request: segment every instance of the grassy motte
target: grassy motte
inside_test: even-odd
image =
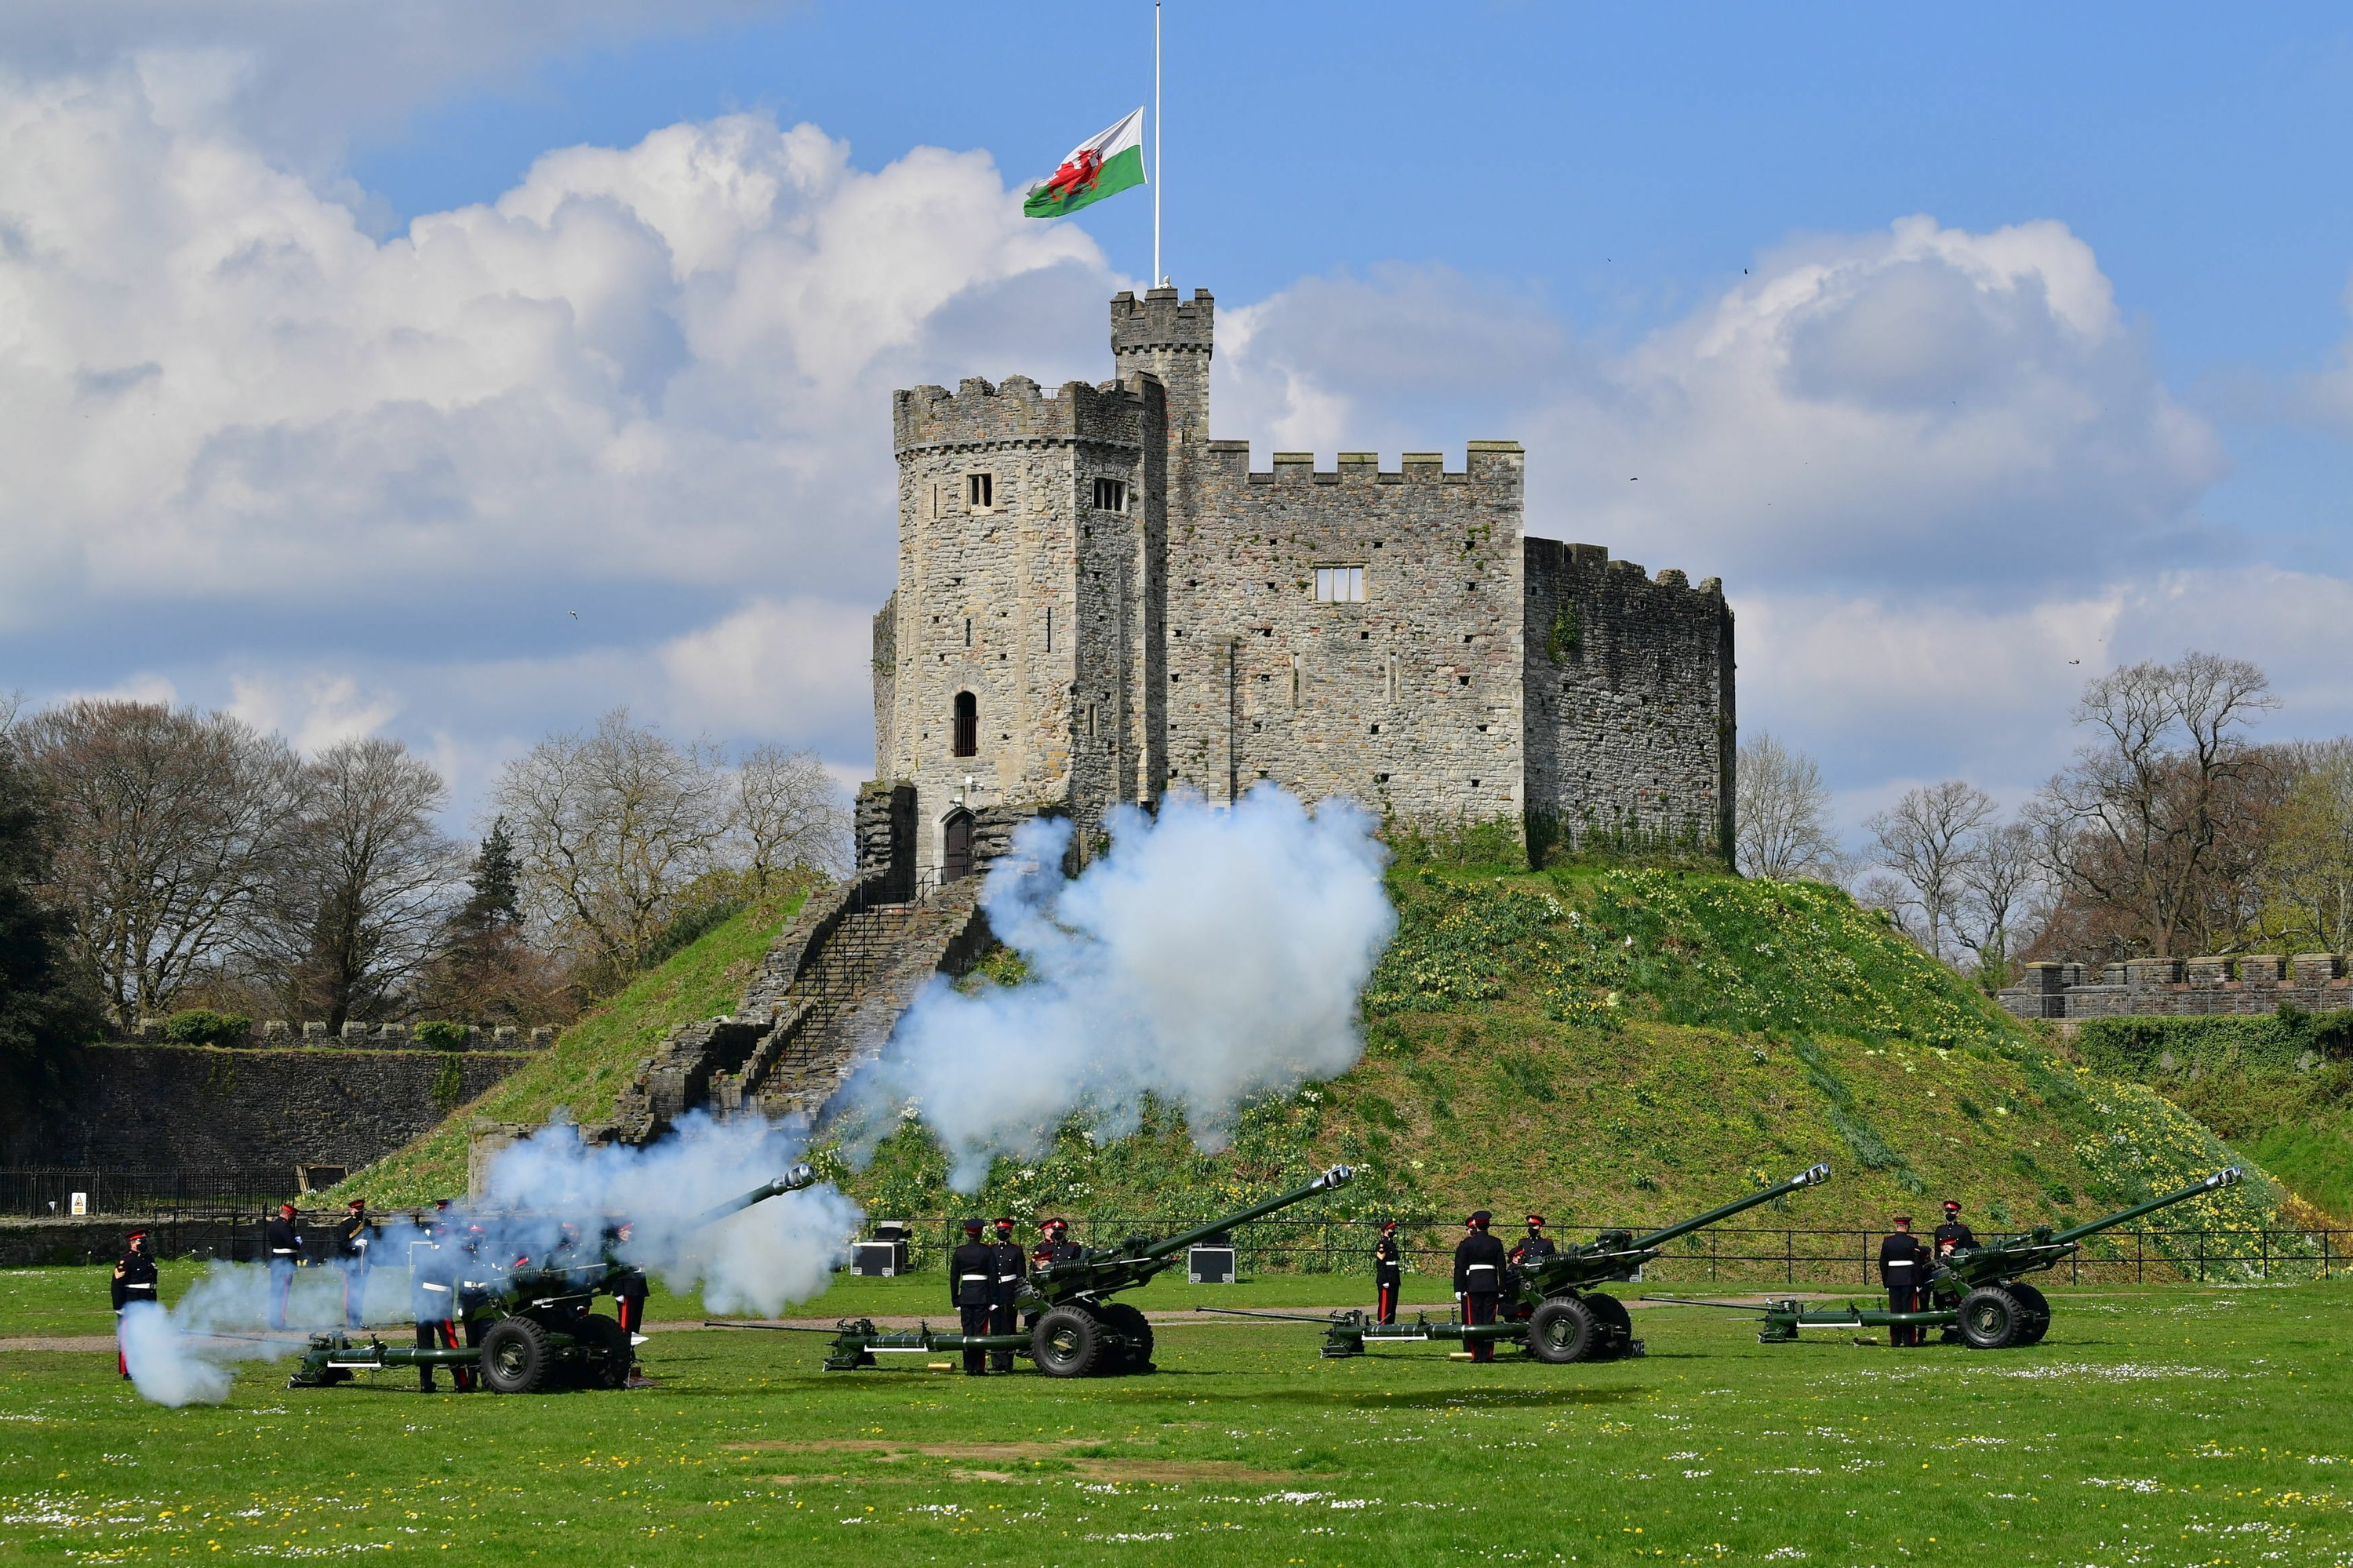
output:
[[[952,1208],[1191,1223],[1337,1160],[1363,1168],[1356,1183],[1300,1214],[1455,1216],[1488,1206],[1508,1232],[1524,1206],[1544,1212],[1558,1229],[1668,1222],[1714,1206],[1821,1159],[1838,1169],[1833,1183],[1757,1209],[1744,1223],[1765,1227],[1880,1228],[1897,1211],[1929,1220],[1937,1200],[1957,1197],[1979,1229],[2074,1223],[2189,1182],[2240,1156],[2150,1088],[2063,1060],[2038,1035],[1838,890],[1685,871],[1563,867],[1534,874],[1421,866],[1389,874],[1400,927],[1364,997],[1367,1055],[1341,1078],[1250,1107],[1229,1151],[1200,1155],[1172,1115],[1154,1112],[1139,1135],[1098,1145],[1074,1125],[1037,1161],[1001,1160],[976,1202],[946,1192],[944,1160],[919,1123],[900,1130],[869,1169],[845,1177],[876,1213],[940,1214]],[[2157,1217],[2152,1224],[2236,1231],[2279,1224],[2283,1192],[2258,1172],[2244,1186]]]
[[[777,933],[803,901],[797,893],[787,900],[746,908],[712,929],[564,1029],[549,1050],[394,1154],[355,1174],[322,1200],[322,1203],[362,1194],[379,1209],[412,1205],[466,1192],[470,1128],[476,1118],[542,1124],[561,1112],[585,1123],[610,1118],[616,1098],[671,1028],[682,1023],[731,1012]]]

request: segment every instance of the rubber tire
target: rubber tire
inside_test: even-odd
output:
[[[1530,1357],[1546,1364],[1567,1364],[1589,1359],[1604,1334],[1588,1303],[1575,1297],[1549,1298],[1535,1308],[1529,1319],[1525,1349]]]
[[[2013,1343],[2019,1347],[2040,1343],[2047,1332],[2052,1319],[2048,1298],[2036,1287],[2022,1283],[2013,1282],[2004,1287],[2019,1302],[2024,1313],[2024,1319]]]
[[[1604,1341],[1596,1349],[1595,1359],[1612,1358],[1624,1355],[1633,1340],[1631,1316],[1619,1297],[1604,1292],[1597,1292],[1583,1298],[1604,1335]]]
[[[537,1393],[544,1390],[552,1365],[552,1354],[545,1329],[527,1318],[505,1318],[491,1324],[482,1337],[478,1372],[482,1385],[493,1392],[511,1394]]]
[[[2020,1300],[2004,1287],[1989,1286],[1973,1289],[1963,1298],[1959,1307],[1958,1329],[1966,1343],[1972,1349],[1988,1351],[2006,1349],[2017,1342],[2027,1315]]]
[[[1090,1311],[1065,1305],[1050,1308],[1039,1317],[1032,1334],[1032,1357],[1040,1372],[1058,1378],[1078,1378],[1113,1372],[1100,1321]]]
[[[585,1314],[569,1325],[569,1330],[589,1353],[589,1359],[580,1366],[580,1381],[587,1386],[609,1389],[626,1388],[635,1360],[628,1333],[617,1320],[592,1314]]]
[[[1122,1354],[1118,1370],[1123,1372],[1141,1372],[1153,1368],[1154,1332],[1148,1320],[1140,1309],[1125,1303],[1113,1302],[1101,1308],[1101,1319],[1105,1327],[1133,1341],[1134,1348]]]

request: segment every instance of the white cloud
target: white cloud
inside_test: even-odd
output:
[[[855,735],[860,722],[871,720],[871,612],[807,598],[780,603],[761,597],[715,623],[671,641],[659,649],[657,661],[667,683],[660,696],[661,708],[679,721],[728,735]]]
[[[499,203],[424,217],[385,243],[364,234],[351,211],[222,129],[180,123],[133,71],[0,90],[0,391],[15,415],[0,434],[0,460],[17,479],[0,498],[0,630],[64,619],[83,600],[195,596],[299,602],[333,594],[493,596],[580,578],[710,586],[851,584],[881,597],[892,551],[888,446],[879,438],[892,387],[938,374],[932,349],[1035,344],[1047,371],[1069,363],[1078,301],[1092,326],[1110,281],[1092,243],[1077,228],[1025,221],[986,155],[920,150],[874,174],[853,169],[840,143],[747,115],[661,130],[630,149],[550,153]]]
[[[383,729],[401,709],[397,699],[382,693],[363,695],[358,682],[350,674],[326,673],[290,679],[267,673],[233,675],[227,711],[259,729],[281,734],[301,753],[311,757],[342,741],[366,737]]]
[[[1531,528],[1736,583],[2013,588],[2037,558],[2128,548],[2178,559],[2208,546],[2189,508],[2225,470],[2212,430],[2172,397],[2118,311],[2091,249],[2059,222],[2033,222],[1978,235],[1910,217],[1883,233],[1816,238],[1763,259],[1749,280],[1621,353],[1577,344],[1535,301],[1481,289],[1448,273],[1388,270],[1366,281],[1310,281],[1243,314],[1243,340],[1219,360],[1229,401],[1267,418],[1282,443],[1330,450],[1390,437],[1421,447],[1505,435],[1528,443]]]

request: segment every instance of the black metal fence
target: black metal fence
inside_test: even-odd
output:
[[[2122,1284],[2326,1279],[2353,1272],[2353,1230],[2183,1229],[2113,1230],[2090,1238],[2052,1276],[2066,1284]],[[1881,1231],[1719,1226],[1675,1240],[1643,1273],[1644,1282],[1676,1285],[1876,1287]],[[1241,1226],[1232,1236],[1242,1274],[1296,1273],[1368,1277],[1379,1224],[1371,1221],[1273,1218]],[[1400,1222],[1410,1274],[1449,1276],[1460,1224],[1413,1219]],[[1180,1233],[1198,1221],[1071,1215],[1071,1240],[1082,1245],[1108,1245],[1131,1236],[1156,1237]],[[956,1219],[926,1217],[910,1222],[913,1267],[934,1266],[961,1238]],[[1591,1226],[1555,1233],[1563,1245],[1591,1236]],[[1517,1227],[1498,1227],[1508,1245]],[[1024,1230],[1023,1245],[1034,1244],[1035,1230]]]
[[[63,1167],[0,1168],[0,1218],[67,1218],[74,1214],[76,1193],[82,1196],[83,1213],[90,1216],[151,1220],[222,1216],[256,1213],[295,1196],[293,1175],[287,1169],[149,1171]]]

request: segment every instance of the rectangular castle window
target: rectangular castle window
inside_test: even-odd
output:
[[[1093,507],[1098,510],[1115,512],[1124,511],[1126,504],[1126,486],[1123,481],[1098,477],[1093,480]]]
[[[976,472],[965,475],[966,503],[976,510],[993,508],[993,475],[988,472]]]
[[[1365,568],[1361,566],[1321,567],[1315,568],[1314,597],[1318,602],[1363,602],[1366,598]]]

